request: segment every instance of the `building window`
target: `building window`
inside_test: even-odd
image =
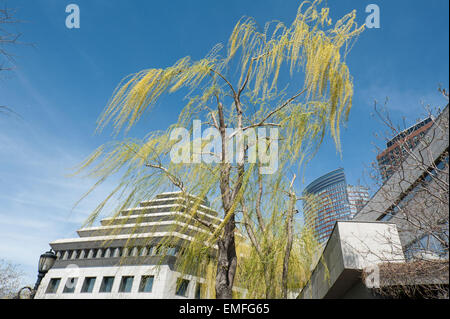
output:
[[[155,255],[155,251],[156,247],[154,246],[149,246],[148,249],[147,254],[148,256],[152,256]]]
[[[68,278],[64,287],[63,292],[64,293],[74,293],[78,278]]]
[[[138,256],[145,256],[147,252],[146,247],[144,247],[140,246],[139,248],[138,246]]]
[[[94,290],[93,289],[95,282],[96,278],[94,277],[86,277],[83,284],[81,292],[84,293],[90,293]]]
[[[86,258],[87,254],[86,250],[84,249],[80,251],[79,259],[83,259]]]
[[[201,299],[201,293],[203,286],[201,283],[197,283],[196,287],[195,296],[194,298],[197,299]]]
[[[379,220],[382,221],[386,222],[392,219],[393,215],[393,213],[392,212],[388,212],[382,216]]]
[[[438,256],[442,258],[444,257],[448,258],[448,248],[439,240],[436,238],[442,237],[437,233],[433,235],[425,235],[408,246],[405,250],[405,257],[409,260],[415,257],[419,256],[419,258],[423,258],[422,254],[432,254]],[[446,237],[448,238],[448,234]]]
[[[130,252],[130,256],[133,257],[137,257],[138,255],[138,247],[133,247]]]
[[[154,255],[158,256],[163,254],[163,247],[160,245],[156,246],[153,246],[153,255]]]
[[[61,278],[52,278],[50,281],[46,291],[46,293],[56,293],[57,290],[61,280]]]
[[[111,257],[111,253],[112,249],[110,248],[106,248],[108,249],[105,249],[104,253],[103,258],[109,258]]]
[[[172,256],[176,256],[177,252],[177,248],[175,247],[168,247],[167,254],[167,255]]]
[[[154,276],[142,276],[141,279],[139,290],[139,292],[151,292],[152,290],[153,283],[154,279]]]
[[[134,277],[132,276],[123,276],[121,282],[119,290],[119,292],[131,292],[132,285]]]
[[[114,277],[103,277],[103,278],[99,293],[100,292],[110,292],[112,291],[112,287],[114,282]]]
[[[101,249],[99,253],[100,257],[99,255],[99,258],[105,258],[107,255],[108,248],[104,248],[106,249]]]
[[[116,258],[122,257],[121,256],[122,252],[122,248],[118,247],[114,249],[114,253],[113,257]]]
[[[90,249],[88,253],[87,259],[88,257],[88,259],[95,258],[95,257],[97,253],[97,249]]]
[[[189,284],[189,280],[183,279],[179,279],[177,280],[176,291],[175,295],[186,297],[187,289]]]

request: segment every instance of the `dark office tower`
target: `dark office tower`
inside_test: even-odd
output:
[[[380,170],[383,181],[385,181],[396,171],[396,167],[400,164],[407,155],[407,151],[412,149],[418,144],[420,140],[426,133],[433,123],[433,117],[429,117],[402,131],[387,142],[386,147],[377,157],[378,166]]]
[[[362,206],[366,203],[369,198],[367,188],[356,186],[347,185],[343,168],[339,168],[320,177],[308,185],[303,192],[304,199],[303,207],[306,225],[314,228],[318,241],[322,243],[326,241],[331,233],[335,223],[338,220],[350,220]]]

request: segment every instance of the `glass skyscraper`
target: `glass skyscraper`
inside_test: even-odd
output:
[[[322,243],[328,239],[337,220],[350,220],[363,205],[368,201],[369,197],[367,189],[363,187],[347,185],[343,168],[339,168],[318,178],[308,185],[303,192],[303,211],[306,225],[313,228],[316,234],[318,241]]]
[[[351,220],[356,215],[358,211],[364,207],[367,202],[368,202],[369,198],[368,188],[361,186],[356,186],[348,185],[347,187],[347,191],[350,208],[351,214]]]
[[[385,182],[395,172],[398,167],[408,155],[407,149],[411,150],[420,143],[419,142],[427,132],[434,122],[434,117],[429,117],[425,119],[407,129],[404,130],[398,134],[386,143],[386,149],[377,155],[377,160],[383,182]]]

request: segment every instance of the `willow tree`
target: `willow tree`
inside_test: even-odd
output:
[[[295,173],[286,190],[279,186],[279,192],[272,193],[272,183],[263,176],[259,176],[255,191],[257,198],[250,198],[241,204],[243,219],[242,223],[248,238],[249,246],[246,250],[246,254],[239,260],[236,285],[245,289],[247,298],[288,298],[289,293],[298,293],[306,284],[310,276],[313,264],[317,261],[320,250],[320,245],[316,239],[312,229],[299,223],[294,217],[297,212],[296,205],[297,200],[304,199],[297,196],[293,186],[296,177]],[[271,200],[264,203],[264,215],[262,211],[262,200],[266,191],[271,192]]]
[[[216,199],[212,202],[222,214],[222,221],[217,226],[197,219],[198,227],[203,227],[205,236],[195,242],[215,246],[214,262],[215,294],[216,298],[231,298],[238,264],[238,255],[236,251],[236,233],[238,225],[247,225],[250,218],[255,217],[261,225],[276,214],[282,218],[293,218],[289,214],[279,213],[289,211],[284,196],[293,177],[314,154],[328,131],[339,149],[339,131],[351,108],[353,91],[352,78],[345,62],[345,57],[363,28],[356,25],[355,10],[334,23],[329,16],[329,9],[320,7],[320,0],[301,4],[291,25],[280,22],[268,22],[261,31],[253,18],[242,18],[235,26],[226,46],[218,44],[202,59],[194,61],[189,57],[182,58],[169,67],[147,69],[126,77],[118,86],[98,122],[99,131],[111,123],[115,132],[124,134],[123,140],[113,141],[98,148],[80,167],[81,171],[88,170],[88,175],[99,178],[91,191],[113,174],[120,174],[120,183],[114,190],[91,214],[88,222],[93,222],[109,200],[118,194],[121,202],[116,212],[163,190],[175,188],[183,192]],[[185,90],[187,103],[180,110],[178,120],[165,131],[152,131],[144,139],[128,138],[129,130],[156,104],[160,96]],[[191,139],[176,132],[182,126],[195,136]],[[195,134],[198,124],[208,126],[202,137]],[[190,250],[200,254],[203,250],[194,247]],[[250,247],[257,245],[256,241],[250,241]],[[265,232],[253,232],[256,236]]]

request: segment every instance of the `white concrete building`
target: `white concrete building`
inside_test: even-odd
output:
[[[418,253],[427,259],[444,258],[448,259],[448,222],[449,210],[448,205],[449,161],[449,109],[447,105],[431,126],[417,145],[378,190],[363,208],[354,217],[354,221],[375,221],[396,223],[398,229],[403,248],[407,258],[413,257]],[[443,252],[443,256],[437,256],[436,253]]]
[[[301,299],[318,298],[399,298],[448,298],[448,228],[449,208],[448,204],[449,162],[449,109],[448,104],[420,141],[368,202],[358,212],[352,221],[339,221],[335,224],[331,235],[320,255],[322,262],[317,262],[308,283],[297,297]],[[366,282],[363,277],[373,273],[374,282]]]
[[[332,233],[324,248],[321,258],[314,269],[308,283],[302,290],[298,297],[300,299],[316,299],[329,298],[333,299],[360,298],[375,298],[362,279],[362,274],[365,269],[372,267],[376,270],[377,265],[382,262],[401,263],[405,261],[399,236],[395,224],[387,223],[370,222],[338,221],[335,225]]]
[[[174,267],[179,246],[168,247],[163,259],[157,248],[163,239],[169,237],[178,237],[180,243],[191,240],[194,233],[202,230],[194,226],[190,217],[186,212],[186,204],[191,205],[200,199],[190,195],[188,201],[181,197],[181,193],[162,193],[153,200],[142,202],[139,207],[122,211],[120,217],[101,219],[101,226],[84,228],[77,231],[79,238],[55,240],[49,244],[56,253],[57,259],[54,265],[43,279],[34,298],[41,299],[75,298],[205,298],[201,295],[204,290],[199,287],[206,279],[187,275],[182,276]],[[205,200],[201,200],[201,204],[197,208],[197,217],[216,225],[222,222],[215,211],[210,208]]]

